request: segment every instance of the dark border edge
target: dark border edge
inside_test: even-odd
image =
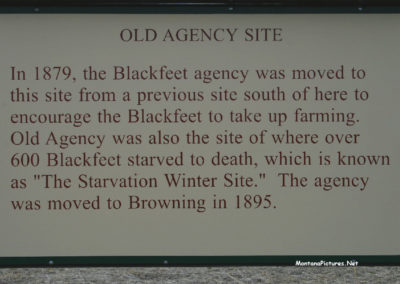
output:
[[[296,6],[255,7],[216,6],[218,7],[208,6],[183,7],[177,6],[167,7],[144,7],[126,6],[122,7],[114,6],[28,6],[2,6],[0,3],[0,14],[309,14],[395,14],[400,13],[400,5],[386,6]]]
[[[0,267],[81,267],[85,266],[90,267],[104,267],[102,266],[115,267],[144,266],[163,266],[167,267],[180,266],[260,266],[264,265],[273,266],[296,266],[296,261],[305,262],[325,262],[321,267],[332,266],[327,264],[328,262],[337,263],[344,263],[346,268],[347,261],[357,263],[357,266],[396,266],[400,265],[400,255],[308,255],[284,255],[280,256],[57,256],[53,257],[49,256],[41,257],[0,257]],[[332,265],[336,267],[341,265]]]

